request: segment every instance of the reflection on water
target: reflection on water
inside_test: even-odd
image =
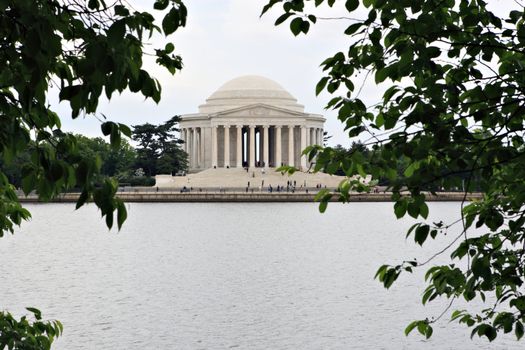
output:
[[[483,339],[469,340],[470,331],[445,319],[436,326],[433,339],[426,341],[416,335],[405,337],[402,331],[411,320],[439,314],[447,303],[439,301],[426,307],[421,306],[422,277],[419,273],[403,277],[388,292],[372,277],[380,264],[400,262],[404,258],[424,257],[445,244],[445,239],[432,243],[432,247],[421,248],[404,239],[404,233],[412,222],[395,220],[389,203],[330,204],[326,214],[319,214],[314,203],[239,203],[133,204],[129,205],[129,219],[120,233],[107,231],[95,208],[91,206],[75,212],[71,204],[30,205],[34,218],[14,235],[0,239],[0,307],[21,315],[25,306],[38,306],[47,318],[58,318],[65,324],[65,334],[56,343],[55,349],[379,349],[499,349],[519,348],[513,337],[499,338],[494,345]],[[431,216],[451,219],[457,213],[458,203],[431,203]]]

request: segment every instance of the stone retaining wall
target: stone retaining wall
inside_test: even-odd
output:
[[[194,192],[190,193],[170,192],[119,192],[117,196],[127,202],[313,202],[316,193],[277,193],[257,192],[253,193],[237,192],[222,193],[216,192]],[[350,202],[391,202],[391,193],[380,193],[358,194],[357,193],[350,196]],[[427,201],[461,201],[466,198],[463,193],[451,192],[441,193],[435,196],[427,193]],[[78,198],[79,194],[75,193],[68,193],[54,199],[53,202],[75,202]],[[20,202],[39,202],[37,195],[31,195],[27,197],[20,196]],[[466,196],[467,201],[479,199],[483,196],[479,193],[473,193]],[[336,197],[331,201],[337,201]]]

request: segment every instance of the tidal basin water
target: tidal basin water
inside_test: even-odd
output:
[[[65,326],[64,335],[56,341],[54,349],[422,349],[522,349],[513,337],[499,337],[494,345],[477,337],[472,340],[466,327],[449,322],[451,310],[435,326],[433,338],[425,340],[415,333],[405,338],[403,330],[411,320],[439,315],[449,302],[445,300],[430,303],[425,308],[420,301],[424,287],[422,273],[404,276],[388,291],[372,278],[382,263],[396,263],[413,258],[423,259],[447,243],[454,231],[423,248],[404,238],[412,220],[395,220],[390,203],[330,204],[325,214],[319,214],[316,203],[179,203],[175,204],[128,204],[129,218],[122,231],[107,231],[95,207],[91,206],[75,211],[72,204],[27,205],[34,217],[14,234],[0,239],[0,308],[22,315],[26,306],[39,307],[46,318],[61,320]],[[457,216],[460,203],[431,203],[432,218],[451,220]]]

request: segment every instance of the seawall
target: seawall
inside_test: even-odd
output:
[[[126,202],[235,202],[314,202],[315,193],[297,193],[239,192],[188,192],[184,193],[176,192],[118,192],[117,196]],[[427,194],[427,201],[462,201],[465,199],[469,201],[482,198],[482,193],[474,193],[465,195],[459,192],[443,192],[436,195]],[[350,196],[350,202],[391,202],[391,193],[355,193]],[[56,198],[51,202],[76,202],[80,193],[67,193]],[[30,195],[26,197],[22,195],[20,198],[20,202],[31,203],[40,202],[36,195]],[[337,201],[337,198],[332,198],[332,201]]]

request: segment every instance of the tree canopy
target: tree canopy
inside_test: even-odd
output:
[[[450,299],[452,308],[456,299],[491,301],[485,308],[471,312],[450,309],[452,319],[472,328],[472,334],[494,340],[500,332],[513,332],[519,340],[523,335],[525,318],[524,266],[525,258],[525,164],[524,160],[525,74],[525,13],[522,5],[514,1],[514,9],[502,15],[495,14],[483,0],[421,0],[399,1],[373,0],[270,0],[263,9],[262,15],[272,8],[281,8],[276,25],[288,22],[293,35],[307,34],[313,24],[329,19],[347,21],[348,25],[342,34],[348,38],[348,46],[320,63],[325,76],[316,85],[316,92],[326,91],[334,96],[325,107],[336,110],[349,135],[364,140],[367,147],[377,150],[368,158],[357,148],[341,157],[339,152],[329,147],[312,146],[305,151],[311,158],[316,157],[315,170],[333,173],[341,168],[347,176],[369,172],[375,179],[388,178],[396,216],[400,218],[407,215],[420,220],[406,234],[422,246],[429,239],[441,240],[446,248],[425,262],[406,260],[396,265],[381,265],[376,276],[388,289],[401,274],[421,268],[426,269],[427,286],[422,300],[424,304],[440,297]],[[483,193],[483,199],[472,203],[463,203],[457,222],[428,222],[427,190],[465,188],[465,194],[479,188]],[[359,97],[363,77],[387,86],[378,105],[368,105]],[[436,318],[429,317],[412,323],[405,329],[407,334],[415,329],[430,338]],[[337,18],[318,18],[314,7],[329,6],[344,4],[347,14],[338,14]],[[345,181],[339,188],[341,201],[347,199],[352,188],[351,183]],[[450,253],[450,263],[432,266],[435,256]],[[319,196],[322,211],[326,206],[326,201],[335,194],[323,191]],[[406,162],[400,174],[397,168],[402,157]],[[367,14],[362,18],[354,14],[363,10]]]
[[[76,136],[60,132],[60,117],[49,107],[48,96],[50,87],[58,88],[60,100],[69,101],[73,119],[82,114],[95,114],[102,92],[109,100],[114,93],[127,89],[159,102],[161,90],[159,82],[141,67],[145,37],[159,31],[168,36],[185,23],[187,10],[180,0],[159,0],[154,3],[154,9],[166,12],[160,29],[151,13],[134,11],[125,1],[117,1],[108,6],[104,1],[92,0],[87,2],[48,0],[0,1],[2,42],[0,77],[3,86],[0,95],[0,114],[2,119],[0,135],[0,151],[5,162],[9,163],[15,154],[27,150],[32,140],[31,156],[32,164],[23,170],[22,188],[26,194],[36,189],[41,199],[48,200],[71,187],[80,187],[82,191],[77,207],[92,199],[105,217],[108,227],[113,226],[113,213],[117,209],[117,223],[120,228],[126,216],[125,205],[115,197],[116,182],[108,178],[101,181],[92,175],[100,172],[100,162],[79,155]],[[0,174],[1,189],[0,193],[1,213],[0,230],[9,230],[30,214],[17,203],[16,194],[6,177]],[[157,64],[165,66],[171,74],[182,67],[181,58],[173,54],[174,46],[169,42],[164,48],[156,49]],[[102,133],[109,137],[113,146],[118,147],[121,141],[121,134],[131,137],[131,130],[125,125],[107,121],[101,124]]]
[[[180,116],[174,116],[164,123],[157,125],[153,125],[149,123],[133,126],[132,138],[138,143],[137,151],[138,155],[136,165],[144,169],[146,175],[151,176],[158,174],[173,174],[179,171],[186,171],[188,166],[187,161],[187,155],[180,147],[181,140],[177,139],[175,133],[179,131],[177,125],[180,120]]]
[[[151,13],[137,11],[125,0],[106,1],[102,0],[0,0],[0,157],[5,168],[11,166],[19,154],[26,153],[30,161],[22,169],[21,187],[26,194],[35,190],[42,200],[49,200],[70,188],[81,188],[81,194],[77,203],[77,209],[90,200],[97,205],[109,228],[113,227],[115,212],[117,225],[121,227],[127,215],[123,202],[115,196],[118,181],[102,175],[100,157],[90,157],[83,153],[77,136],[62,132],[60,118],[49,105],[49,94],[57,90],[60,100],[70,103],[72,117],[95,115],[102,93],[110,100],[116,92],[128,90],[159,102],[161,95],[161,85],[143,67],[143,55],[147,53],[156,57],[156,62],[173,74],[182,67],[182,60],[175,52],[173,43],[145,52],[145,43],[155,32],[168,36],[186,24],[187,10],[181,0],[155,0],[152,7],[164,17],[159,25]],[[0,348],[49,348],[53,338],[61,333],[61,325],[41,322],[39,310],[33,309],[37,322],[30,324],[25,317],[18,322],[7,313],[0,312]],[[0,236],[31,216],[20,204],[14,186],[4,172],[0,170]],[[100,127],[103,135],[108,136],[113,147],[118,149],[123,135],[131,138],[131,130],[125,125],[103,120]]]

